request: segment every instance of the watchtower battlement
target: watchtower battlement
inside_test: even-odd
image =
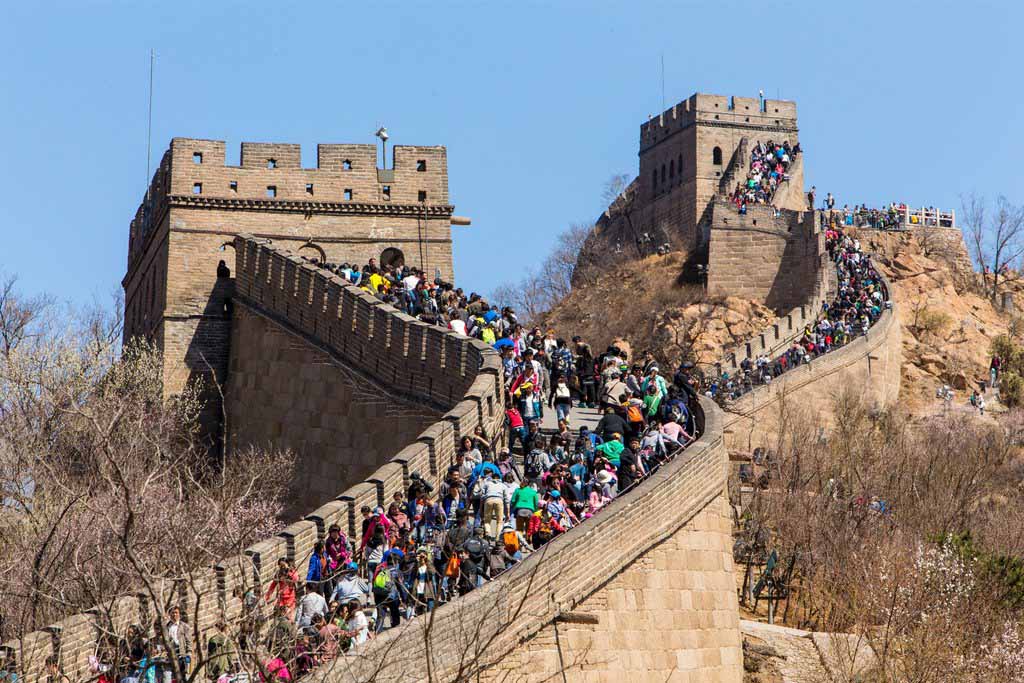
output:
[[[598,220],[594,239],[589,248],[610,250],[616,253],[650,253],[664,245],[698,255],[705,254],[711,234],[712,201],[725,192],[723,188],[745,178],[750,164],[750,153],[759,142],[789,143],[793,148],[799,144],[796,101],[695,93],[640,125],[638,176],[627,192],[630,198]],[[804,208],[803,165],[799,156],[790,167],[785,191],[777,193],[774,203],[777,207],[798,210]],[[636,244],[636,249],[622,248],[631,242]]]
[[[796,102],[787,100],[776,100],[696,93],[656,116],[641,124],[640,139],[640,150],[641,154],[665,139],[668,135],[700,122],[710,125],[737,126],[758,130],[768,128],[784,133],[797,133],[797,119]]]
[[[169,198],[195,206],[231,207],[240,201],[248,208],[300,212],[324,210],[348,213],[363,213],[452,215],[448,192],[447,151],[443,146],[396,145],[391,149],[391,168],[379,168],[377,148],[374,144],[317,144],[317,165],[313,168],[302,167],[300,144],[241,142],[240,164],[227,164],[225,141],[175,137],[162,158],[130,228],[129,263],[141,252],[151,230],[167,207]]]

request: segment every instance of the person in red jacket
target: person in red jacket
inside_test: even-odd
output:
[[[298,581],[297,573],[287,560],[283,558],[278,561],[278,570],[276,578],[270,584],[265,599],[269,603],[276,594],[276,606],[282,608],[282,612],[291,620],[296,604],[296,588]]]
[[[506,395],[506,409],[505,413],[509,431],[509,440],[508,447],[511,452],[517,440],[525,451],[527,431],[521,414],[509,395]]]
[[[532,546],[537,549],[552,538],[557,535],[564,532],[564,528],[550,515],[546,508],[542,508],[530,517],[527,527],[527,537],[530,541]]]

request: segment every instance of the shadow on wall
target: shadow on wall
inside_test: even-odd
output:
[[[186,330],[186,334],[191,334],[185,353],[185,364],[188,386],[200,386],[200,399],[204,402],[200,414],[201,435],[216,455],[220,454],[223,444],[223,407],[222,390],[226,386],[230,352],[231,323],[235,282],[229,275],[220,273],[206,300],[201,317],[197,318],[193,330]],[[174,325],[189,325],[189,322],[178,322]]]
[[[801,228],[798,226],[786,241],[776,274],[765,299],[765,305],[777,311],[786,310],[805,302],[812,295],[817,274],[816,267],[820,262],[820,256],[815,248],[815,240],[801,237]]]

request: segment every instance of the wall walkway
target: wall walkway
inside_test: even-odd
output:
[[[703,436],[674,461],[619,498],[598,517],[557,538],[541,551],[482,588],[379,637],[363,650],[316,674],[319,679],[338,681],[465,681],[473,670],[481,680],[544,679],[561,670],[572,680],[606,680],[616,672],[644,678],[741,683],[742,661],[725,489],[727,468],[720,409],[702,399]],[[421,323],[264,240],[241,234],[236,240],[236,312],[251,331],[273,332],[284,346],[306,344],[323,369],[302,381],[357,381],[376,386],[402,406],[444,413],[359,483],[348,487],[276,535],[202,570],[173,591],[193,628],[195,643],[203,643],[217,618],[240,616],[243,591],[265,589],[280,558],[295,559],[300,565],[334,522],[355,537],[359,507],[380,504],[394,491],[405,487],[413,470],[436,483],[454,458],[458,438],[481,424],[488,435],[499,433],[504,420],[501,368],[498,354],[485,344]],[[72,681],[89,680],[88,661],[103,636],[123,634],[130,623],[150,623],[155,615],[143,595],[128,595],[13,642],[27,683],[42,681],[45,657],[56,654]],[[572,610],[585,610],[593,624],[565,630],[566,642],[553,649],[548,636]],[[244,412],[259,410],[241,397],[229,400],[232,421],[254,423]],[[258,359],[273,356],[257,352],[244,382],[258,374]],[[541,663],[532,664],[533,651],[544,653]],[[241,346],[255,342],[238,335]]]

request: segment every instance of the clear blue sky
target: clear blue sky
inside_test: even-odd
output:
[[[6,3],[0,28],[5,54],[0,76],[0,127],[5,132],[0,170],[0,271],[18,274],[26,291],[47,291],[75,303],[101,298],[118,286],[125,267],[128,223],[145,189],[146,90],[149,48],[158,51],[152,156],[157,161],[173,135],[225,139],[235,161],[240,140],[302,143],[305,165],[314,166],[316,142],[371,142],[376,124],[386,123],[396,144],[445,144],[449,151],[450,191],[457,213],[473,217],[473,227],[455,229],[456,272],[460,285],[485,291],[540,261],[557,233],[570,223],[598,216],[602,184],[615,172],[636,173],[639,124],[662,107],[660,55],[665,57],[665,96],[669,106],[696,91],[756,97],[759,87],[768,95],[797,100],[808,183],[847,202],[958,205],[960,193],[974,190],[1024,203],[1019,161],[1024,158],[1021,3],[907,2],[504,3],[406,2],[389,4],[181,1]]]

